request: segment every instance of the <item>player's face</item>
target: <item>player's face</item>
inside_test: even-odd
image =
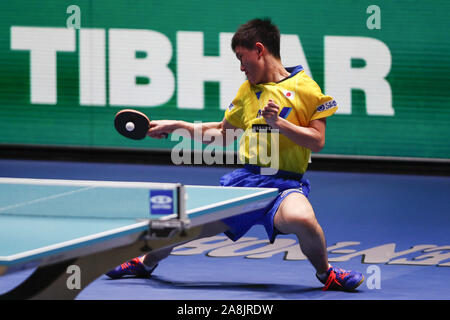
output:
[[[235,53],[237,58],[240,62],[241,66],[240,67],[241,71],[245,72],[247,78],[251,84],[256,84],[261,83],[262,75],[263,75],[262,70],[262,66],[258,48],[250,49],[245,48],[238,45],[235,49]]]

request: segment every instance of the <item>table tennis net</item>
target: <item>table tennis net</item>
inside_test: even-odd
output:
[[[74,218],[137,219],[147,219],[157,216],[177,213],[178,207],[178,194],[181,184],[165,183],[96,181],[67,180],[34,179],[0,178],[0,216],[28,216]]]

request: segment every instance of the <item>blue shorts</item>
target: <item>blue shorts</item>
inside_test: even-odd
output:
[[[268,207],[244,214],[228,218],[223,220],[230,228],[225,233],[231,240],[236,241],[244,235],[253,225],[263,225],[267,233],[269,239],[272,244],[275,240],[276,236],[281,233],[274,226],[273,219],[281,203],[288,194],[295,192],[301,193],[308,198],[310,190],[310,185],[308,179],[303,179],[302,175],[280,171],[274,175],[262,175],[258,173],[258,167],[247,165],[243,168],[235,170],[221,177],[220,182],[222,186],[247,187],[255,187],[278,188],[280,193]]]

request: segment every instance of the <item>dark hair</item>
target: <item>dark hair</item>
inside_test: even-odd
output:
[[[277,26],[273,24],[269,18],[263,19],[255,19],[251,20],[244,24],[240,26],[233,36],[231,45],[234,52],[237,46],[241,46],[248,49],[252,49],[257,42],[261,42],[268,50],[274,57],[280,59],[280,32]]]

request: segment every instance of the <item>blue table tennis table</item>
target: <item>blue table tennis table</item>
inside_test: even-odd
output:
[[[129,259],[151,251],[175,246],[195,239],[219,234],[227,229],[223,219],[261,209],[269,205],[278,194],[278,190],[273,188],[245,188],[183,185],[179,184],[135,182],[6,178],[0,178],[0,275],[31,268],[35,269],[31,276],[10,291],[0,296],[1,299],[73,299],[91,282],[110,269]],[[79,272],[79,285],[69,285],[74,265]]]

